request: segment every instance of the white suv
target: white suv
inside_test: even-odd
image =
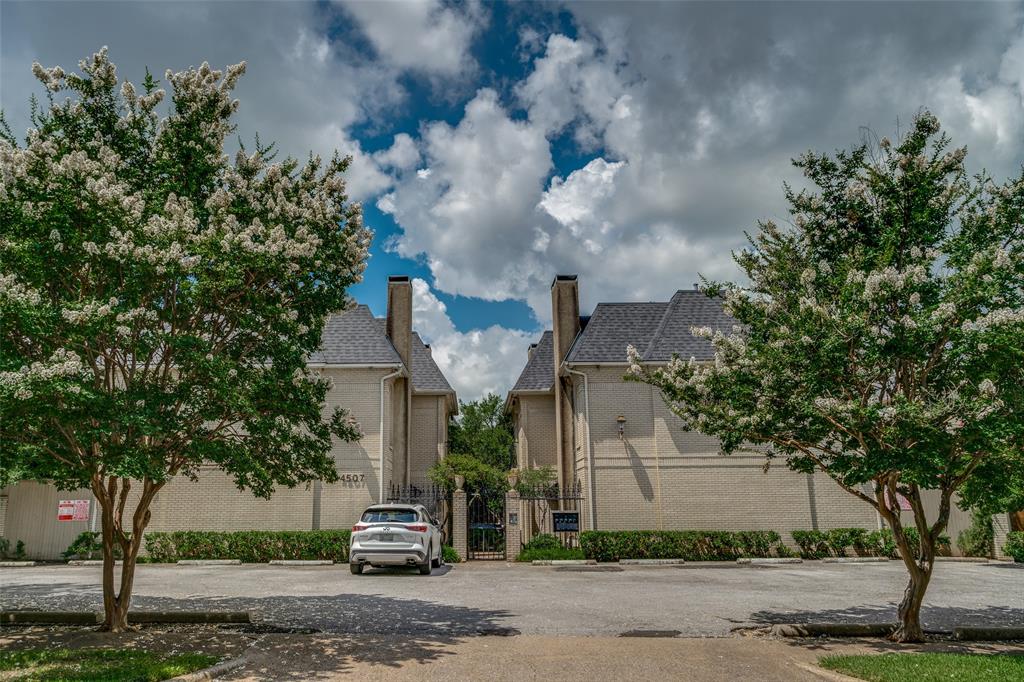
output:
[[[416,565],[421,575],[430,575],[432,567],[440,567],[442,563],[441,534],[437,523],[422,505],[400,504],[380,504],[368,507],[357,524],[353,526],[350,541],[349,558],[351,573],[359,575],[367,564],[375,567]]]

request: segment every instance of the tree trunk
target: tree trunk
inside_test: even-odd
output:
[[[920,618],[920,611],[931,576],[932,564],[928,563],[926,568],[919,566],[917,571],[912,572],[902,600],[898,608],[898,615],[900,622],[897,628],[889,637],[894,641],[903,643],[918,642],[923,642],[925,637]]]
[[[132,517],[132,527],[130,536],[123,532],[122,521],[124,508],[130,487],[129,481],[122,479],[121,490],[118,492],[118,479],[110,476],[105,486],[100,476],[93,479],[92,488],[102,510],[103,582],[104,621],[100,630],[112,632],[123,632],[131,629],[128,620],[128,611],[130,606],[138,553],[142,543],[143,533],[151,517],[149,507],[153,496],[162,485],[154,485],[149,480],[144,481],[142,493]],[[115,541],[121,549],[122,557],[119,586],[115,592]]]

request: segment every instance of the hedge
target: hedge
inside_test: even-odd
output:
[[[899,554],[892,532],[889,528],[871,531],[861,528],[838,528],[824,531],[792,530],[791,534],[800,551],[801,557],[807,559],[818,559],[834,556],[838,557],[847,556],[847,550],[852,549],[856,556],[881,556],[898,559]],[[911,546],[916,550],[920,544],[916,528],[905,528],[904,532]],[[940,534],[937,547],[938,553],[948,553],[950,548],[950,537]]]
[[[774,555],[785,556],[789,554],[784,546],[778,533],[770,531],[586,531],[580,534],[580,544],[586,558],[604,562],[617,561],[621,559],[682,559],[690,561],[733,560],[743,557],[768,557]]]
[[[333,560],[337,562],[347,562],[350,536],[350,530],[314,530],[308,531],[243,531],[229,532],[195,531],[153,532],[145,534],[145,547],[148,560],[153,562],[168,563],[184,560],[238,559],[246,563],[265,563],[272,560]]]
[[[1024,531],[1013,531],[1008,534],[1007,541],[1003,548],[1005,552],[1015,560],[1015,562],[1024,563]]]
[[[585,558],[583,551],[576,548],[565,548],[556,536],[542,533],[537,535],[524,545],[516,558],[517,561],[526,562],[537,560],[572,560]]]

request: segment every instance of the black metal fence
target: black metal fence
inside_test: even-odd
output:
[[[520,526],[521,542],[524,544],[538,534],[553,534],[566,549],[574,549],[579,547],[579,537],[584,509],[584,496],[582,484],[578,481],[573,484],[562,486],[555,484],[533,487],[516,486],[523,504],[523,518]]]
[[[467,560],[505,560],[505,514],[506,496],[503,490],[487,491],[486,489],[468,492],[467,505]]]

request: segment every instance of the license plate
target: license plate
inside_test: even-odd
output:
[[[378,536],[379,542],[394,542],[394,534],[382,534]]]

